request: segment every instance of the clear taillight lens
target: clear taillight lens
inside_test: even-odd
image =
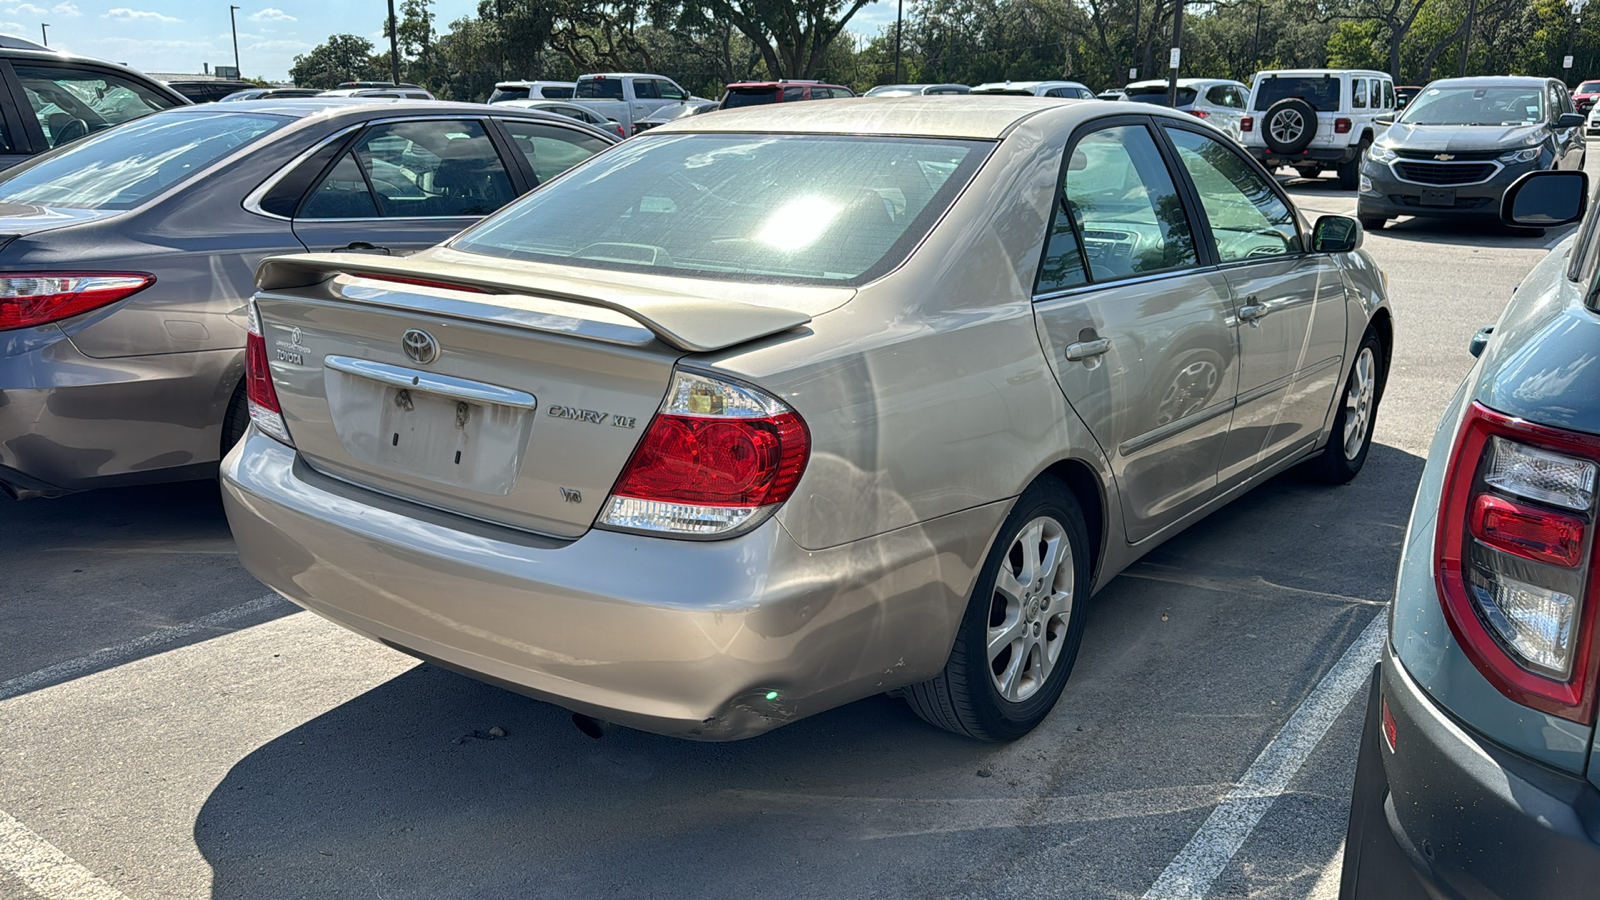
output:
[[[724,537],[753,527],[772,514],[793,492],[809,458],[810,438],[802,419],[782,401],[754,387],[693,372],[676,372],[664,402],[651,422],[608,499],[598,523],[603,527],[689,537]]]
[[[271,377],[268,354],[255,301],[247,302],[246,386],[250,419],[253,424],[264,433],[291,447],[295,446],[286,425]]]
[[[0,331],[47,324],[69,318],[119,301],[146,288],[155,282],[154,276],[141,273],[71,273],[38,272],[0,274]]]
[[[1452,453],[1436,538],[1436,579],[1447,620],[1462,649],[1488,681],[1513,701],[1585,724],[1594,718],[1596,650],[1594,563],[1595,479],[1600,467],[1600,438],[1532,424],[1474,404],[1466,413]]]

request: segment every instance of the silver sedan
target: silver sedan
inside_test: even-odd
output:
[[[293,601],[393,647],[574,710],[592,729],[598,720],[702,740],[740,739],[875,693],[896,692],[930,723],[983,740],[1013,740],[1038,724],[1057,702],[1077,657],[1089,595],[1148,550],[1264,480],[1297,464],[1332,483],[1350,480],[1366,460],[1393,339],[1384,279],[1363,250],[1357,222],[1329,215],[1308,227],[1269,175],[1217,131],[1173,110],[1034,98],[936,98],[772,106],[677,121],[613,148],[442,246],[404,259],[315,254],[266,260],[250,312],[250,435],[224,462],[225,503],[245,567]]]

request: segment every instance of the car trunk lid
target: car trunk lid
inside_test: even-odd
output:
[[[399,259],[345,254],[311,254],[267,259],[258,270],[256,303],[273,378],[288,429],[303,460],[318,471],[367,488],[446,511],[553,536],[577,537],[588,529],[667,391],[674,365],[685,354],[720,349],[793,329],[811,319],[804,311],[652,288],[597,272],[506,266],[469,266],[448,258]],[[824,298],[795,296],[814,305]]]

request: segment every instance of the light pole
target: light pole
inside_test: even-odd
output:
[[[1177,0],[1174,12],[1174,20],[1172,44],[1169,62],[1168,106],[1174,109],[1177,105],[1178,78],[1181,55],[1181,40],[1184,0]]]
[[[230,21],[235,61],[235,78],[240,77],[240,64],[237,37],[236,18],[236,11],[241,8],[236,5],[230,5]]]
[[[897,0],[897,16],[895,40],[895,80],[896,85],[902,81],[902,56],[903,0]]]
[[[397,40],[397,23],[395,15],[394,0],[388,0],[388,20],[391,49],[391,84],[399,86],[399,70]]]
[[[47,28],[49,27],[48,23],[41,23],[41,33],[43,45],[48,48],[48,43]]]
[[[1460,77],[1465,77],[1467,73],[1468,60],[1470,53],[1473,20],[1475,16],[1476,0],[1469,0],[1468,10],[1466,15],[1465,30],[1463,38],[1463,48],[1458,73]],[[1399,73],[1392,73],[1397,77]]]

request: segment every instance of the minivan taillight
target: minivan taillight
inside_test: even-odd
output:
[[[755,387],[694,372],[677,371],[665,398],[608,498],[598,524],[613,529],[686,537],[724,537],[756,527],[792,495],[809,459],[810,436],[799,415],[775,397]]]
[[[291,447],[295,445],[288,431],[271,377],[269,359],[260,321],[254,300],[247,301],[246,386],[249,414],[253,424],[264,433]]]
[[[0,331],[43,325],[69,318],[122,300],[144,289],[155,282],[154,276],[142,273],[105,273],[28,272],[0,274]]]
[[[1465,414],[1449,461],[1435,541],[1435,579],[1447,622],[1462,649],[1482,675],[1505,696],[1528,707],[1584,724],[1593,722],[1600,651],[1596,647],[1597,566],[1594,559],[1597,475],[1600,471],[1600,437],[1537,425],[1473,403]]]

